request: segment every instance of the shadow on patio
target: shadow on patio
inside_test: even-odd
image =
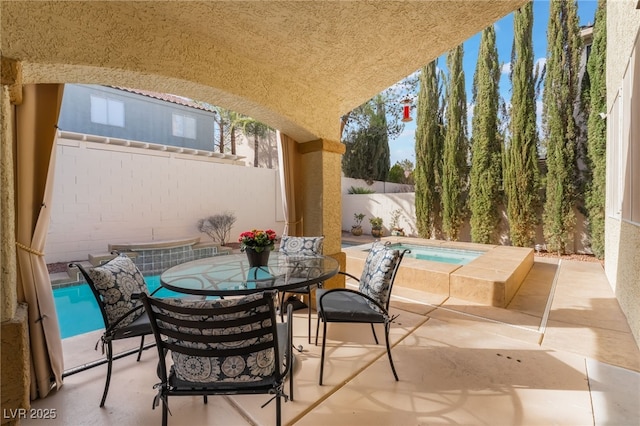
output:
[[[393,312],[401,314],[391,330],[392,350],[400,381],[394,382],[383,345],[374,345],[369,326],[330,324],[324,386],[317,386],[321,348],[306,343],[306,310],[296,312],[294,329],[296,344],[303,344],[305,351],[299,355],[295,373],[296,400],[283,405],[283,424],[311,425],[472,424],[617,424],[637,424],[640,412],[637,396],[640,389],[640,353],[623,315],[599,265],[537,258],[534,267],[507,309],[494,308],[405,289],[398,283],[394,289]],[[100,367],[68,377],[63,388],[51,397],[33,402],[33,408],[57,408],[57,419],[46,424],[146,425],[160,424],[161,410],[150,410],[154,395],[156,351],[146,351],[140,364],[130,357],[116,361],[110,392],[104,409],[98,408],[106,367]],[[269,398],[258,396],[212,397],[206,406],[198,396],[170,399],[170,424],[270,425],[275,423],[275,404],[259,407]],[[93,349],[99,332],[64,340],[66,368],[100,357]],[[37,424],[37,420],[25,420],[23,424]]]

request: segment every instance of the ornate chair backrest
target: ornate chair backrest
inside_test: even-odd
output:
[[[323,250],[324,236],[316,237],[306,237],[284,236],[281,239],[279,251],[290,256],[313,256],[322,255]]]
[[[123,253],[101,266],[87,269],[75,263],[92,291],[101,311],[106,328],[113,326],[113,330],[125,327],[141,316],[144,312],[141,301],[132,295],[143,293],[148,294],[148,289],[142,274],[132,260]],[[129,311],[133,311],[123,319],[120,319]]]
[[[404,255],[408,250],[401,250],[395,249],[388,243],[374,242],[365,261],[365,262],[359,285],[359,291],[374,299],[388,310],[389,306],[391,292],[399,266]]]
[[[282,379],[282,375],[277,335],[274,303],[275,291],[266,291],[236,298],[207,300],[165,299],[157,299],[143,295],[141,299],[150,318],[157,344],[160,362],[159,376],[166,383],[168,379],[164,355],[170,349],[173,362],[172,372],[178,380],[205,384],[209,383],[224,382],[228,384],[235,382],[249,384],[271,383]]]

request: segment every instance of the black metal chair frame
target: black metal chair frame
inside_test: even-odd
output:
[[[311,293],[314,288],[322,288],[323,282],[319,282],[314,284],[283,291],[280,295],[279,309],[281,321],[284,321],[283,314],[286,303],[288,299],[284,297],[288,293],[306,295],[308,296],[307,306],[308,338],[308,343],[311,344],[311,322],[312,314]]]
[[[161,381],[154,387],[159,390],[153,405],[154,409],[161,399],[163,404],[162,425],[166,426],[169,413],[168,396],[203,396],[206,405],[208,395],[267,394],[274,394],[262,407],[276,399],[276,423],[281,426],[281,398],[293,400],[292,365],[294,361],[292,350],[292,309],[288,309],[286,323],[276,323],[275,300],[277,296],[277,290],[265,290],[262,297],[255,300],[224,307],[198,308],[170,305],[165,300],[141,295],[142,302],[151,321],[159,356],[158,375]],[[273,374],[259,382],[235,382],[221,381],[206,383],[189,382],[178,379],[173,371],[168,370],[165,356],[169,351],[197,357],[226,357],[252,353],[273,348],[276,362],[276,369]],[[258,321],[263,325],[261,329],[228,334],[217,334],[204,330],[227,329],[239,329],[244,324],[252,324]],[[225,318],[220,315],[233,315],[260,306],[268,306],[268,311],[241,317]],[[249,346],[241,347],[229,343],[256,339],[271,334],[274,338],[268,342],[257,342]],[[227,348],[205,349],[187,347],[194,343],[212,345],[222,342],[228,342]],[[193,320],[174,317],[165,313],[193,315]],[[283,388],[287,377],[289,381],[289,395],[285,394]]]
[[[304,286],[288,290],[282,292],[279,297],[280,302],[279,307],[281,319],[283,322],[283,316],[284,308],[287,299],[285,297],[286,293],[289,293],[299,295],[306,295],[308,299],[307,301],[308,331],[308,343],[311,344],[311,324],[312,310],[311,295],[314,288],[322,288],[323,282],[313,284]],[[303,257],[307,257],[310,255],[299,255],[294,252],[289,254],[294,258],[297,256]],[[318,253],[316,254],[320,255],[323,253]],[[306,237],[309,238],[315,238],[313,237]]]
[[[141,337],[140,347],[137,353],[137,361],[140,362],[142,351],[154,345],[144,346],[145,335],[151,335],[153,333],[149,319],[146,313],[145,313],[133,322],[125,327],[117,328],[120,323],[132,314],[145,308],[141,304],[122,315],[117,321],[110,323],[104,306],[104,302],[102,296],[84,267],[78,263],[70,263],[69,267],[77,267],[91,290],[99,307],[105,327],[105,331],[98,342],[96,342],[95,350],[97,350],[99,344],[102,343],[102,352],[104,355],[106,349],[107,368],[107,372],[104,389],[100,404],[100,408],[104,406],[108,394],[113,366],[114,355],[112,341],[135,337]],[[161,288],[157,288],[152,294],[154,294]]]
[[[411,251],[406,249],[399,252],[399,258],[391,275],[387,299],[383,305],[369,296],[357,290],[342,288],[331,289],[323,292],[317,300],[318,312],[315,345],[317,346],[318,342],[319,326],[321,320],[323,323],[323,332],[319,384],[322,385],[324,368],[325,353],[327,330],[327,323],[331,322],[348,323],[369,323],[374,336],[375,344],[379,344],[375,329],[374,324],[384,324],[386,348],[389,361],[395,380],[398,381],[398,376],[393,362],[389,340],[389,333],[391,324],[397,317],[397,315],[391,316],[389,313],[389,306],[393,287],[396,275],[405,254]],[[358,316],[357,312],[349,311],[349,317],[348,319],[343,315],[338,318],[333,318],[325,313],[323,304],[326,297],[328,302],[332,295],[336,295],[341,294],[365,300],[371,304],[375,305],[379,311],[379,315],[372,316],[370,311],[366,316]],[[340,271],[339,273],[353,279],[359,283],[360,279],[349,273]]]

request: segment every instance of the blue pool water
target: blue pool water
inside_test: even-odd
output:
[[[66,338],[104,328],[104,325],[100,311],[96,301],[89,287],[85,282],[74,286],[57,288],[53,290],[54,300],[58,317],[62,338]],[[148,286],[150,293],[160,286],[159,276],[149,276],[144,278]],[[166,289],[161,289],[154,295],[158,297],[176,297],[185,296]]]
[[[404,249],[410,249],[412,253],[408,253],[404,256],[417,259],[433,261],[459,265],[464,265],[475,259],[484,253],[479,251],[455,249],[407,244],[394,244],[393,247],[401,250]]]

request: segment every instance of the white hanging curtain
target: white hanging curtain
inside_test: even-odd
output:
[[[53,387],[62,385],[63,357],[61,338],[50,279],[43,253],[50,220],[50,206],[52,195],[55,158],[55,135],[64,85],[58,84],[23,85],[23,101],[16,109],[16,126],[15,130],[16,146],[15,157],[16,171],[16,212],[17,278],[18,302],[26,302],[28,306],[28,321],[31,356],[31,381],[30,396],[32,400],[46,397]]]
[[[302,219],[299,215],[301,210],[297,204],[295,194],[297,143],[298,142],[277,130],[278,155],[280,166],[279,171],[282,197],[283,211],[285,219],[285,225],[283,235],[302,236]]]

